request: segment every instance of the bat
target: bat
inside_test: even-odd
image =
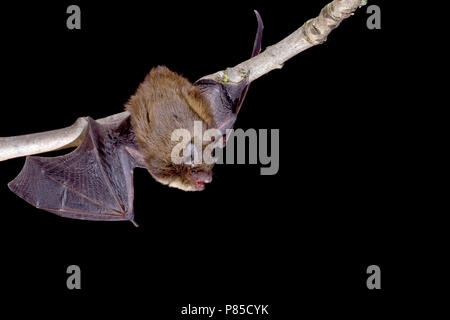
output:
[[[204,128],[216,128],[224,135],[226,130],[233,127],[249,87],[248,75],[239,83],[224,82],[211,79],[201,79],[193,84],[183,77],[163,66],[152,69],[124,107],[131,115],[118,124],[103,125],[88,117],[88,125],[82,143],[73,151],[66,155],[55,157],[27,157],[23,169],[15,179],[8,184],[11,191],[35,207],[63,217],[83,220],[130,221],[137,225],[134,221],[133,201],[134,197],[133,172],[136,167],[146,168],[151,175],[160,183],[187,191],[203,191],[206,184],[212,182],[212,171],[214,164],[195,164],[190,160],[200,151],[194,143],[190,142],[183,151],[183,163],[177,164],[171,161],[171,153],[176,142],[171,140],[171,134],[175,129],[182,128],[193,131],[195,121],[201,121]],[[262,39],[263,23],[259,14],[255,9],[258,25],[252,53],[252,57],[260,53]]]

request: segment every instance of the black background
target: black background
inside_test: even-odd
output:
[[[137,169],[135,176],[135,210],[138,229],[128,222],[113,223],[69,220],[33,208],[8,190],[7,183],[19,173],[25,159],[16,159],[0,163],[2,274],[1,290],[9,294],[8,307],[15,301],[27,301],[34,311],[59,314],[59,309],[82,315],[88,307],[94,307],[90,314],[133,314],[142,312],[150,318],[181,319],[180,308],[188,304],[222,306],[226,304],[270,304],[271,319],[282,319],[288,314],[300,316],[310,310],[318,317],[327,314],[363,317],[382,313],[404,292],[406,255],[410,248],[402,234],[408,212],[403,205],[410,201],[408,167],[402,156],[404,112],[392,92],[396,84],[395,62],[389,58],[389,45],[386,34],[391,28],[390,12],[382,8],[382,30],[369,30],[366,26],[367,15],[364,8],[333,31],[326,43],[309,49],[287,62],[283,69],[274,71],[253,83],[235,128],[280,128],[280,170],[276,176],[260,176],[260,165],[221,165],[216,167],[214,181],[204,192],[187,193],[160,185],[143,169]],[[2,106],[0,136],[10,136],[54,129],[70,125],[80,116],[102,117],[123,111],[123,105],[152,67],[164,64],[192,81],[249,58],[257,25],[252,9],[260,11],[265,24],[263,47],[276,43],[316,15],[328,1],[277,1],[270,4],[222,2],[162,3],[129,1],[115,2],[61,1],[57,3],[21,3],[2,7],[1,31],[2,37]],[[66,287],[66,267],[72,264],[80,265],[82,272],[82,290],[69,291]],[[382,272],[382,291],[368,291],[366,268],[372,264],[380,265]],[[68,30],[66,9],[72,3],[81,7],[82,30]]]

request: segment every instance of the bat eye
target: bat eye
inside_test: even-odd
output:
[[[192,169],[191,172],[191,174],[196,174],[197,172],[197,170],[196,169]]]

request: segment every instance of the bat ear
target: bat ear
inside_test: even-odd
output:
[[[199,160],[199,153],[197,149],[193,143],[192,142],[188,142],[190,143],[184,148],[183,152],[183,156],[182,163],[193,166],[196,162],[197,164]]]

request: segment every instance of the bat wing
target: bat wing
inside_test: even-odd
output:
[[[225,133],[226,129],[231,129],[233,126],[239,111],[245,99],[249,87],[248,74],[243,80],[238,83],[224,82],[212,79],[200,79],[195,83],[200,89],[202,93],[210,102],[214,116],[215,122],[218,129]],[[255,10],[258,25],[251,57],[258,55],[261,51],[262,39],[263,31],[264,27],[262,19],[259,13]]]
[[[251,57],[253,57],[257,55],[261,52],[263,31],[264,27],[262,19],[258,11],[254,10],[257,20],[258,25],[252,53]],[[249,88],[249,84],[247,84],[244,89],[238,102],[235,108],[235,114],[239,113],[239,111],[244,101],[247,94]]]
[[[10,190],[29,203],[37,208],[45,210],[64,217],[88,220],[129,220],[133,222],[133,200],[134,196],[133,179],[133,169],[138,165],[136,161],[128,152],[126,147],[134,142],[134,137],[130,137],[130,129],[129,118],[116,127],[107,127],[98,123],[91,118],[88,118],[88,127],[84,139],[80,146],[72,152],[66,155],[55,157],[27,157],[24,167],[18,176],[8,184]]]

